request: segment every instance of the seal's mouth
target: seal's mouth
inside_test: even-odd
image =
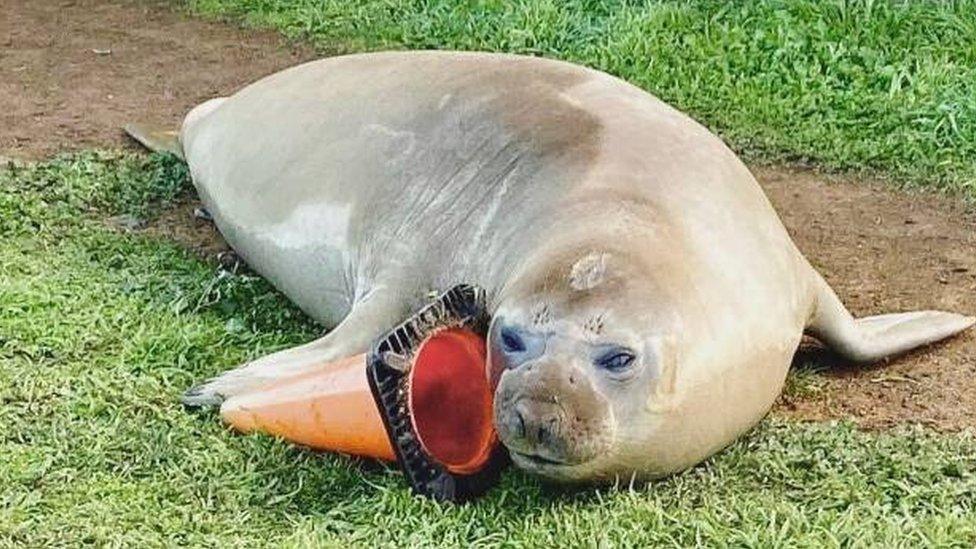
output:
[[[532,453],[526,453],[509,449],[509,454],[513,464],[518,468],[530,474],[537,475],[549,481],[564,483],[572,483],[585,482],[593,473],[599,469],[599,464],[594,460],[579,462],[570,462],[557,460],[550,457]]]
[[[564,466],[569,465],[565,462],[556,460],[539,455],[526,453],[510,450],[510,453],[516,462],[525,462],[540,467],[547,467]]]

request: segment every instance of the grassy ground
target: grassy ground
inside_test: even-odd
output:
[[[976,0],[899,2],[876,0],[765,0],[745,2],[713,1],[565,0],[183,0],[197,13],[235,16],[255,25],[276,27],[291,37],[310,38],[325,51],[357,51],[390,48],[428,48],[518,52],[576,61],[615,74],[652,92],[689,113],[724,136],[736,150],[751,160],[809,162],[825,167],[881,173],[903,183],[955,190],[976,198]]]
[[[555,489],[512,470],[486,499],[467,506],[442,506],[411,497],[401,476],[388,467],[333,455],[314,454],[266,437],[232,435],[212,416],[187,413],[176,402],[182,389],[231,365],[312,338],[319,330],[258,277],[226,275],[167,241],[119,229],[117,223],[149,218],[188,189],[184,167],[169,157],[88,152],[25,167],[0,166],[0,546],[327,545],[564,545],[865,546],[976,546],[976,438],[973,434],[939,435],[918,428],[866,434],[848,425],[815,425],[770,421],[726,452],[687,473],[648,486],[575,492]],[[812,161],[831,168],[879,170],[907,183],[976,193],[976,1],[896,3],[878,2],[636,2],[476,1],[186,0],[200,13],[240,16],[345,51],[398,47],[485,49],[524,52],[579,61],[625,77],[681,107],[719,131],[751,159]],[[788,390],[799,395],[819,388],[809,368],[791,376]]]
[[[648,544],[738,546],[976,545],[976,439],[970,434],[943,436],[916,429],[870,434],[846,425],[808,425],[771,421],[703,466],[665,481],[631,489],[570,492],[549,488],[513,470],[487,498],[466,506],[442,506],[411,497],[401,476],[387,467],[333,455],[313,454],[263,436],[239,436],[226,431],[213,416],[189,414],[176,403],[179,393],[194,382],[235,363],[312,337],[317,330],[259,278],[224,275],[172,244],[140,233],[122,232],[105,220],[122,215],[145,219],[186,189],[185,168],[169,158],[84,152],[34,166],[0,170],[0,468],[0,546],[309,545],[548,545]]]

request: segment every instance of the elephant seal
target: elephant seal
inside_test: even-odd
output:
[[[974,318],[932,310],[855,319],[798,250],[747,167],[719,139],[693,120],[643,91],[610,75],[564,62],[511,55],[446,52],[401,52],[343,56],[307,63],[264,78],[233,95],[203,103],[187,116],[178,137],[195,185],[225,238],[250,266],[331,331],[317,341],[256,360],[187,392],[187,405],[210,405],[269,379],[298,375],[315,364],[359,353],[436,291],[464,282],[486,289],[492,315],[488,373],[495,384],[494,422],[518,467],[560,481],[591,481],[659,477],[697,464],[755,425],[774,404],[804,331],[854,362],[870,362],[950,336],[974,324]]]

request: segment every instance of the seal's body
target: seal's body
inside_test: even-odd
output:
[[[551,60],[479,53],[407,52],[346,56],[308,63],[265,78],[230,97],[209,101],[188,114],[179,138],[196,187],[227,241],[252,266],[313,317],[334,330],[318,341],[257,360],[193,390],[185,399],[192,404],[213,403],[271,377],[296,375],[313,363],[359,353],[436,291],[463,282],[486,288],[492,313],[489,373],[496,384],[495,423],[517,465],[555,479],[586,480],[660,476],[693,465],[753,426],[773,406],[804,330],[856,361],[870,361],[951,335],[971,325],[974,319],[948,313],[918,312],[854,320],[794,245],[754,178],[722,141],[684,115],[637,88],[601,72]]]

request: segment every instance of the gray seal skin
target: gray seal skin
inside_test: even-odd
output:
[[[337,57],[304,64],[264,78],[230,97],[207,101],[188,114],[179,137],[196,187],[224,237],[249,264],[331,332],[315,342],[255,360],[189,391],[184,400],[191,405],[213,404],[271,379],[297,375],[316,364],[366,351],[372,341],[426,301],[430,293],[463,282],[487,289],[492,316],[488,373],[496,384],[494,424],[517,466],[555,480],[594,481],[658,477],[695,465],[755,425],[776,400],[804,331],[853,361],[869,362],[950,336],[972,325],[975,319],[951,313],[924,311],[854,319],[795,246],[753,176],[722,141],[696,122],[643,91],[607,74],[563,62],[510,55],[445,52],[396,52]]]

